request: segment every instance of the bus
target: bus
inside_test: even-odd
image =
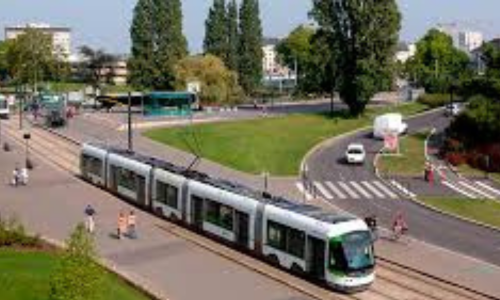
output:
[[[9,119],[10,115],[10,111],[9,104],[5,96],[0,94],[0,119]]]

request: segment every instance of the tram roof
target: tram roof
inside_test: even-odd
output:
[[[151,166],[183,176],[189,179],[198,181],[205,184],[230,192],[250,198],[262,203],[267,204],[318,220],[329,223],[334,224],[345,222],[355,219],[355,217],[346,213],[338,213],[326,212],[316,206],[298,203],[282,197],[274,196],[270,194],[253,189],[247,186],[226,180],[212,177],[204,173],[193,170],[188,170],[185,168],[177,166],[169,162],[122,149],[118,148],[103,147],[111,153],[121,155],[128,158],[133,159]]]

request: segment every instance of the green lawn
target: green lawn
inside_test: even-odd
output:
[[[308,151],[316,145],[329,138],[372,124],[374,117],[380,114],[398,111],[408,116],[425,110],[426,106],[416,103],[368,110],[364,117],[356,118],[351,118],[342,113],[338,113],[333,117],[326,114],[299,114],[273,118],[265,118],[254,120],[198,125],[185,128],[176,128],[156,129],[146,132],[145,136],[165,144],[187,151],[195,147],[197,139],[203,157],[210,160],[235,169],[254,174],[260,174],[265,171],[273,175],[283,176],[294,175],[298,173],[301,161]]]
[[[0,299],[5,300],[46,300],[48,293],[50,277],[57,267],[59,257],[54,253],[33,252],[24,251],[20,252],[7,249],[0,249]],[[138,291],[125,284],[122,280],[113,275],[106,273],[104,287],[105,295],[101,300],[113,300],[117,299],[124,300],[144,300],[148,299]]]
[[[419,198],[419,200],[427,204],[448,212],[454,214],[465,217],[500,228],[500,202],[489,200],[478,200],[454,198]]]
[[[379,169],[381,174],[407,176],[414,176],[423,174],[426,159],[425,158],[425,141],[429,134],[429,131],[423,132],[408,136],[401,139],[400,144],[400,156],[381,156],[379,163]]]
[[[458,172],[463,175],[470,176],[476,176],[478,177],[485,176],[485,172],[484,171],[473,168],[470,166],[465,164],[458,167]],[[491,179],[495,181],[500,184],[500,173],[490,173],[489,175]]]

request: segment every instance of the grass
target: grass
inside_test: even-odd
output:
[[[454,198],[421,198],[420,201],[444,211],[474,220],[500,228],[500,202],[489,200],[478,200]]]
[[[414,176],[421,175],[425,167],[425,141],[430,132],[426,131],[419,133],[401,139],[400,144],[401,156],[382,156],[379,162],[379,169],[382,174],[387,174],[405,176]]]
[[[351,118],[340,112],[333,116],[326,114],[300,114],[254,120],[198,125],[187,128],[171,128],[155,129],[146,132],[145,136],[157,141],[188,152],[195,147],[197,139],[203,157],[234,169],[253,174],[260,174],[264,171],[276,176],[288,176],[297,174],[302,159],[311,148],[325,140],[356,129],[371,125],[375,116],[388,112],[399,112],[408,116],[425,110],[427,106],[417,103],[398,106],[370,109],[361,118]]]
[[[17,251],[9,249],[0,249],[0,288],[2,300],[44,300],[48,298],[49,286],[50,277],[57,268],[59,257],[56,253],[35,252],[25,251]],[[125,284],[122,280],[111,274],[106,272],[104,287],[104,294],[102,300],[112,300],[116,299],[127,300],[144,300],[149,299],[138,291]]]

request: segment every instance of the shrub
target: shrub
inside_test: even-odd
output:
[[[446,161],[448,161],[451,165],[456,166],[462,165],[463,164],[467,162],[467,156],[461,153],[451,152],[452,153],[447,153],[445,156]]]
[[[18,246],[30,248],[41,247],[41,238],[37,235],[33,236],[27,235],[25,228],[21,223],[16,217],[12,217],[6,220],[2,219],[0,215],[0,247],[11,246]]]
[[[417,100],[418,102],[428,106],[432,108],[436,108],[439,107],[444,106],[450,102],[450,95],[446,94],[422,94]]]

